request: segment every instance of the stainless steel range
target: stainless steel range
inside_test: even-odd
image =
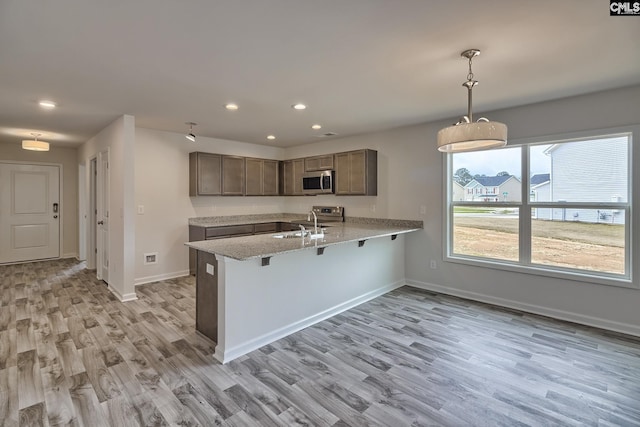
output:
[[[316,214],[317,218],[317,223],[320,225],[325,225],[329,226],[333,223],[337,223],[344,222],[344,207],[340,206],[313,206],[312,211]],[[293,223],[300,224],[307,226],[309,225],[314,226],[313,218],[311,218],[311,221],[306,221],[302,220],[296,221],[292,221]]]

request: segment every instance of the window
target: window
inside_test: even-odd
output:
[[[452,190],[455,183],[465,189],[485,189],[480,192],[464,191],[464,198],[455,199],[449,194],[447,208],[447,259],[456,262],[479,263],[500,268],[520,270],[609,284],[631,284],[631,133],[574,139],[530,142],[498,149],[447,155],[448,188]]]

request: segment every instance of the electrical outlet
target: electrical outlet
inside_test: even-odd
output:
[[[437,264],[436,260],[432,259],[431,261],[430,259],[430,267],[431,269],[435,269],[437,268]]]
[[[376,212],[376,205],[374,204],[370,206],[371,213],[372,212]]]
[[[420,206],[420,215],[426,215],[426,207],[427,206],[424,205]]]
[[[144,263],[145,265],[152,264],[157,264],[157,261],[158,253],[156,252],[152,253],[145,253],[144,256]]]
[[[144,210],[144,205],[138,205],[137,208],[137,212],[139,215],[143,215],[145,211]]]
[[[207,263],[206,266],[206,273],[210,275],[215,275],[215,270],[214,265]]]

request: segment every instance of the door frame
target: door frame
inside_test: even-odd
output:
[[[0,163],[25,165],[42,166],[51,166],[58,167],[59,207],[59,233],[58,238],[59,248],[58,257],[48,258],[49,259],[63,259],[64,227],[64,211],[65,207],[63,190],[64,188],[64,172],[62,163],[42,162],[7,160],[0,159]],[[18,262],[16,263],[25,263],[32,262],[35,260],[29,260]]]
[[[95,229],[96,255],[96,267],[97,279],[102,280],[109,285],[110,266],[109,268],[110,253],[110,235],[109,231],[110,225],[110,173],[109,169],[110,153],[109,146],[106,150],[98,152],[96,156],[95,193],[96,208],[93,212],[97,212],[93,225]],[[101,227],[97,227],[97,223],[98,219],[106,222],[107,226],[106,234],[99,236],[99,234],[103,234]],[[105,251],[106,251],[107,265],[103,264]],[[106,203],[106,216],[102,216],[105,210]],[[106,276],[103,274],[106,269]]]
[[[86,224],[87,232],[86,236],[87,240],[87,254],[86,258],[87,268],[92,269],[96,268],[96,257],[97,246],[96,239],[96,196],[97,156],[94,156],[89,159],[87,171],[88,175],[88,192],[87,209],[88,211]]]

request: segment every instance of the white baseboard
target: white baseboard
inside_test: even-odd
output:
[[[640,326],[612,321],[596,317],[588,316],[578,313],[554,309],[546,307],[496,297],[464,290],[446,287],[430,283],[413,280],[406,280],[406,284],[413,287],[482,302],[519,310],[531,313],[599,328],[636,336],[640,336]]]
[[[70,258],[74,258],[79,259],[79,254],[76,252],[71,252],[69,253],[64,253],[61,258],[65,259]]]
[[[180,271],[162,274],[158,275],[142,277],[134,279],[134,286],[165,280],[186,276],[190,274],[188,269]]]
[[[215,349],[214,357],[223,364],[282,338],[347,310],[405,285],[405,281],[402,280],[397,282],[387,285],[357,297],[296,322],[241,344],[229,349],[225,349],[218,345]]]
[[[110,285],[108,285],[108,289],[122,302],[125,302],[137,300],[137,296],[135,292],[134,293],[122,294],[117,290]]]

